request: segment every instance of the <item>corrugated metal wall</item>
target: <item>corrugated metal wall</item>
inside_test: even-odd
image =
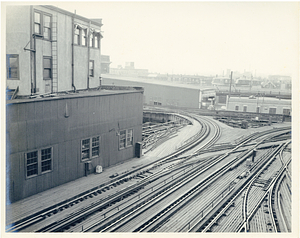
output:
[[[101,165],[107,167],[135,156],[135,143],[142,140],[143,96],[141,92],[96,96],[88,97],[82,97],[59,99],[55,99],[7,104],[7,173],[8,199],[12,202],[81,177],[85,175],[85,166],[83,161],[81,161],[81,140],[87,138],[100,135],[100,156],[92,160],[93,170],[96,165]],[[51,146],[53,149],[53,170],[51,172],[26,179],[26,173],[25,154],[30,151],[42,149]],[[133,146],[122,150],[118,150],[119,142],[118,131],[124,129],[130,129],[131,127],[134,131]],[[67,111],[68,117],[64,117]]]

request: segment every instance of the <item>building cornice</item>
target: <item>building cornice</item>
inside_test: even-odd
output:
[[[92,24],[100,27],[103,26],[102,21],[102,19],[93,20],[93,19],[86,18],[82,16],[70,12],[54,6],[50,5],[38,5],[40,6],[57,12],[67,15],[71,17],[75,17],[73,18],[78,19],[83,21],[90,22],[90,20]]]

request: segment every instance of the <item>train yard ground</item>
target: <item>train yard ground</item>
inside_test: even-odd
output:
[[[6,232],[13,232],[118,232],[255,232],[291,232],[291,164],[290,121],[263,127],[243,129],[231,127],[209,117],[183,114],[191,123],[178,127],[169,134],[163,140],[159,139],[143,149],[143,157],[135,158],[105,169],[99,174],[93,174],[35,195],[6,206]],[[247,210],[248,203],[251,208]],[[252,197],[256,198],[254,203]]]

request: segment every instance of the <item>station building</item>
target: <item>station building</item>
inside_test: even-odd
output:
[[[101,66],[100,42],[101,38],[101,19],[95,20],[85,18],[52,6],[8,6],[6,10],[7,20],[6,31],[7,74],[6,79],[7,86],[13,93],[6,99],[6,187],[7,203],[11,203],[73,180],[98,172],[105,168],[140,155],[139,145],[142,140],[143,106],[143,87],[122,87],[100,86]]]
[[[185,84],[173,82],[163,81],[148,78],[126,77],[114,75],[106,74],[102,75],[103,83],[107,85],[112,85],[131,86],[135,85],[144,88],[144,96],[143,101],[145,105],[164,106],[174,107],[181,108],[192,108],[196,109],[201,108],[206,108],[214,104],[216,93],[215,89],[208,86],[202,86],[202,87],[192,84]]]

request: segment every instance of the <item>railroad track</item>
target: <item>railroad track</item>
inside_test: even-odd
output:
[[[167,205],[165,205],[165,209],[161,210],[154,215],[153,212],[147,215],[146,216],[147,217],[146,222],[143,223],[138,226],[136,224],[135,228],[131,228],[131,230],[127,230],[121,227],[123,227],[124,226],[133,219],[135,219],[137,215],[133,215],[133,213],[130,214],[131,217],[128,221],[128,218],[123,215],[119,216],[123,218],[116,221],[111,225],[108,226],[104,224],[102,224],[102,228],[99,228],[93,231],[103,231],[101,232],[108,231],[131,231],[135,232],[148,231],[152,232],[163,223],[168,219],[168,215],[166,216],[164,215],[171,212],[172,211],[172,215],[173,214],[177,212],[178,212],[178,206],[181,207],[185,205],[179,205],[181,204],[189,202],[192,198],[192,194],[196,195],[198,191],[194,190],[195,188],[194,186],[192,189],[188,191],[178,198],[177,199],[173,199],[173,201]],[[140,219],[138,220],[143,220],[145,219],[145,210],[139,211],[140,210],[136,211],[134,211],[138,214],[142,214],[144,219]],[[157,227],[153,227],[154,222],[155,222],[161,218],[163,216],[165,216],[164,220],[160,221],[160,224],[159,224],[155,226]],[[231,166],[228,168],[230,168],[237,162],[235,161],[231,161]],[[175,208],[175,210],[171,211],[173,210],[171,209]],[[225,166],[224,168],[221,169],[225,169]],[[153,204],[151,207],[154,206]]]
[[[130,181],[137,176],[147,173],[150,170],[159,166],[167,162],[171,158],[177,157],[177,156],[195,146],[203,140],[202,136],[207,136],[208,126],[204,123],[197,119],[195,120],[199,121],[203,125],[203,129],[194,140],[189,143],[185,145],[179,150],[165,157],[160,159],[158,165],[157,161],[135,169],[136,170],[131,171],[116,178],[105,184],[101,184],[98,186],[74,197],[69,199],[68,200],[47,208],[37,213],[23,219],[16,221],[12,224],[7,225],[6,230],[8,232],[13,232],[20,231],[39,222],[60,212],[67,209],[72,207],[90,198],[96,197],[100,194],[104,193],[108,190],[126,182]],[[131,193],[130,189],[136,191],[142,188],[142,185],[128,188],[125,192]],[[101,201],[101,203],[111,201],[115,195],[114,196],[110,196]]]
[[[208,119],[202,117],[200,118],[193,117],[202,124],[202,130],[198,133],[196,138],[192,140],[177,151],[163,158],[159,161],[137,168],[130,173],[120,176],[109,183],[100,185],[98,187],[69,200],[65,203],[61,203],[50,209],[46,209],[35,216],[16,222],[14,226],[10,226],[6,231],[18,231],[33,225],[62,210],[66,209],[91,197],[95,197],[109,189],[127,181],[130,181],[137,178],[142,178],[139,182],[132,185],[116,193],[88,206],[76,213],[36,230],[38,232],[51,232],[68,230],[71,226],[80,227],[82,222],[88,217],[96,217],[95,212],[107,211],[104,216],[105,220],[109,221],[108,213],[115,212],[114,205],[129,197],[134,198],[138,201],[141,199],[141,192],[147,186],[154,181],[158,180],[172,173],[172,180],[167,183],[165,178],[165,185],[160,188],[165,191],[160,195],[149,192],[149,197],[156,198],[154,197],[164,196],[168,197],[167,192],[167,188],[173,191],[175,185],[179,186],[179,182],[175,178],[174,174],[181,176],[179,171],[185,171],[184,167],[192,166],[189,172],[185,170],[189,178],[179,177],[182,183],[186,182],[193,176],[195,176],[196,170],[199,177],[199,170],[203,171],[203,166],[209,167],[209,164],[221,158],[223,156],[211,160],[188,163],[188,160],[202,153],[213,145],[218,139],[220,135],[220,129]],[[248,136],[239,145],[224,154],[224,158],[229,155],[242,150],[241,147],[252,141],[260,138],[263,136],[267,137],[270,131]],[[179,200],[174,201],[176,205],[169,204],[172,208],[192,199],[199,190],[204,189],[205,184],[199,185],[187,192],[183,194]],[[101,230],[98,224],[91,224],[77,231],[88,232]],[[195,149],[192,155],[179,158],[179,156],[194,147]],[[170,213],[171,209],[168,205],[166,210],[162,209],[159,217],[164,217],[164,214]],[[279,137],[283,132],[290,128],[279,128],[274,131],[277,132]],[[134,209],[129,212],[135,212],[142,207],[146,206],[141,203],[137,208],[127,207],[127,209]],[[145,227],[149,227],[150,223],[159,218],[155,217],[147,226],[142,226],[141,230],[137,228],[133,231],[144,231]],[[160,167],[164,168],[154,173],[150,171]],[[153,198],[145,201],[146,204],[153,203]],[[113,223],[121,222],[112,217]],[[212,129],[214,132],[212,137],[208,138]],[[106,224],[102,227],[107,229],[111,226]],[[199,147],[195,148],[200,142],[204,143]],[[230,169],[238,162],[234,161]],[[254,152],[250,150],[243,155]],[[119,213],[121,205],[117,209]],[[143,178],[146,173],[147,177]]]

